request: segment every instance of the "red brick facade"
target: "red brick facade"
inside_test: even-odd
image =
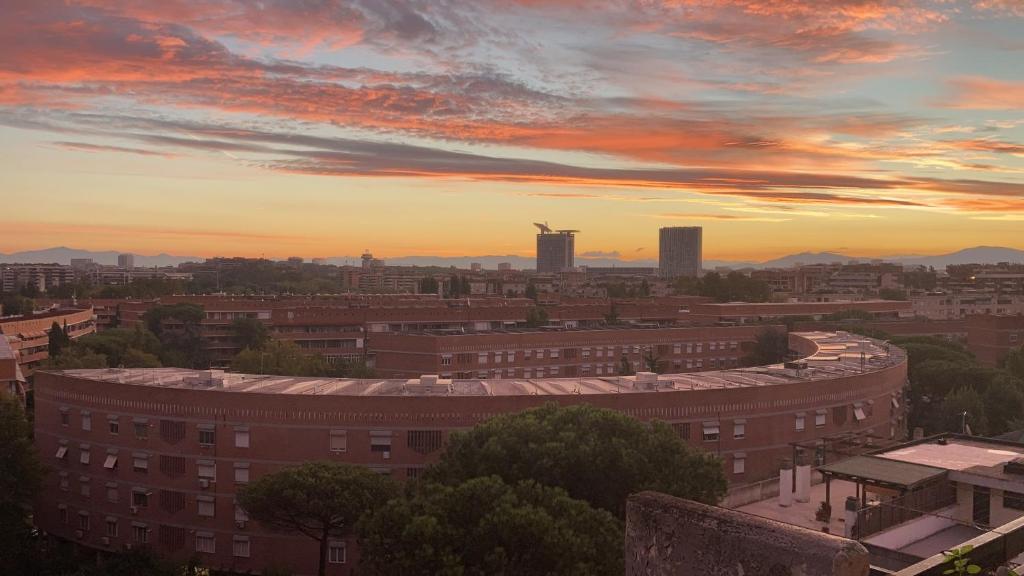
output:
[[[809,442],[840,434],[870,433],[883,438],[903,437],[906,363],[902,352],[851,341],[848,357],[839,353],[842,338],[820,346],[803,335],[791,335],[791,347],[806,355],[818,355],[808,373],[780,368],[660,376],[674,384],[656,389],[630,388],[631,378],[590,379],[590,391],[571,393],[575,379],[548,380],[532,394],[494,380],[484,387],[495,392],[473,395],[374,393],[375,388],[395,381],[337,381],[337,386],[358,392],[336,392],[329,381],[316,381],[314,393],[264,392],[169,385],[158,371],[83,371],[76,374],[39,373],[36,380],[35,439],[44,463],[51,469],[34,515],[43,531],[102,550],[119,550],[146,542],[160,553],[183,559],[197,554],[206,566],[257,572],[271,565],[287,567],[296,576],[315,573],[316,545],[307,539],[264,532],[236,512],[233,495],[240,484],[281,467],[311,460],[331,460],[365,465],[398,478],[413,477],[438,456],[449,434],[494,416],[553,402],[565,405],[585,403],[617,410],[638,418],[668,421],[689,444],[721,455],[730,482],[744,483],[775,476],[782,460],[792,455],[792,442]],[[359,554],[350,540],[345,563],[329,564],[329,575],[351,575]],[[145,383],[120,383],[130,375]]]

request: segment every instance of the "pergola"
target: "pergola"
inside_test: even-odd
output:
[[[867,487],[874,487],[898,491],[901,495],[920,487],[936,482],[946,477],[948,471],[940,468],[895,460],[878,456],[860,455],[819,467],[818,471],[823,475],[826,488],[826,501],[830,501],[830,483],[833,478],[853,482],[857,487],[857,495],[862,507],[867,505],[866,491]]]

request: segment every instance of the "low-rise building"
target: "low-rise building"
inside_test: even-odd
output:
[[[967,347],[982,363],[992,366],[998,365],[1012,349],[1020,349],[1024,342],[1024,315],[972,315],[967,320]]]

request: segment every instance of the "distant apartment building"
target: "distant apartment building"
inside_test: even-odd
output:
[[[45,292],[50,289],[74,282],[76,277],[74,269],[70,266],[55,264],[0,264],[0,286],[3,292],[15,292],[27,286],[33,286],[41,292]]]
[[[648,371],[679,373],[739,367],[743,357],[748,354],[761,327],[740,327],[658,328],[653,329],[615,328],[580,330],[543,330],[531,329],[459,334],[433,333],[391,334],[370,334],[368,343],[377,373],[385,378],[418,378],[424,374],[438,374],[442,378],[515,378],[602,377]]]
[[[664,227],[659,230],[659,271],[662,276],[671,278],[683,276],[695,277],[700,275],[702,268],[702,227]]]
[[[134,258],[134,254],[118,254],[118,267],[126,269],[130,269],[135,267]]]
[[[980,314],[985,315],[1024,314],[1024,294],[1000,294],[974,291],[958,293],[931,293],[911,296],[911,300],[915,315],[936,320],[961,319]]]
[[[536,236],[536,271],[541,274],[548,273],[558,273],[574,267],[574,231],[570,230],[546,231],[541,230]]]
[[[1020,348],[1024,343],[1024,315],[989,315],[970,315],[967,320],[967,345],[969,350],[983,363],[990,366],[997,366],[1011,350]]]
[[[694,303],[689,308],[687,317],[695,322],[729,324],[742,324],[781,320],[787,318],[791,318],[821,320],[829,315],[841,312],[856,311],[868,314],[874,320],[894,320],[914,317],[910,301],[870,300],[856,301],[762,303],[744,303],[740,302],[722,303]]]
[[[25,380],[18,363],[17,356],[4,335],[0,335],[0,391],[5,391],[17,397],[21,397],[25,393],[24,384]]]

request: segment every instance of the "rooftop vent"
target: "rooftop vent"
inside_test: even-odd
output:
[[[446,395],[452,393],[452,380],[448,379],[440,379],[438,375],[423,375],[418,379],[411,379],[407,380],[403,388],[406,393],[420,395]]]
[[[653,372],[637,372],[635,376],[634,387],[641,390],[656,390],[658,385],[658,374]]]

